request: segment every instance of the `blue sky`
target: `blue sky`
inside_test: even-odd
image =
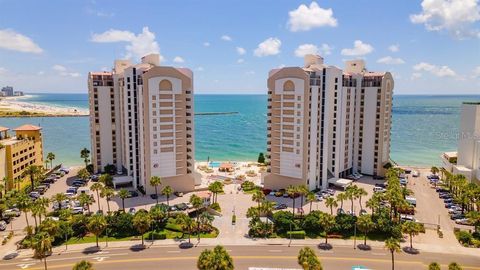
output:
[[[134,61],[147,52],[159,52],[164,60],[162,64],[192,68],[195,75],[195,92],[200,93],[266,93],[266,79],[269,70],[280,66],[298,66],[303,64],[302,54],[316,52],[324,56],[326,64],[342,67],[345,59],[364,58],[370,71],[392,71],[396,81],[395,94],[480,94],[480,0],[432,0],[414,1],[355,0],[287,1],[270,0],[200,1],[112,1],[64,1],[58,0],[44,1],[0,0],[0,85],[12,85],[19,90],[30,92],[87,92],[87,72],[110,69],[114,59],[129,57]]]

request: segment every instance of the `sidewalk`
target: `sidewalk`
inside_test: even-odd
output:
[[[219,245],[228,246],[267,246],[271,245],[278,246],[288,246],[291,240],[281,238],[277,239],[257,239],[243,238],[239,239],[223,238],[211,238],[201,239],[199,244],[196,238],[192,238],[191,241],[196,247],[203,247]],[[413,246],[421,252],[427,252],[449,254],[459,254],[463,255],[476,256],[480,258],[480,254],[479,249],[459,247],[458,246],[448,247],[436,245],[418,243]],[[64,246],[55,247],[52,254],[57,254],[77,252],[93,253],[97,251],[94,243],[69,245],[67,250]],[[100,250],[104,251],[125,248],[136,248],[141,244],[140,240],[133,240],[129,241],[121,241],[109,242],[107,248],[105,242],[99,242]],[[149,240],[145,240],[145,244],[146,248],[159,247],[165,247],[178,248],[179,244],[188,241],[187,239],[178,240],[172,239],[154,240],[153,242]],[[324,242],[324,239],[307,239],[303,240],[292,240],[291,243],[292,246],[310,246],[317,245]],[[327,240],[332,246],[334,251],[336,247],[346,247],[351,246],[353,250],[354,240],[332,239]],[[367,241],[367,243],[372,249],[384,249],[384,242],[376,241]],[[19,250],[19,257],[24,258],[33,256],[33,250]],[[357,239],[357,245],[363,243],[363,239]],[[401,244],[402,247],[409,246],[408,241]],[[11,252],[12,250],[7,250]]]

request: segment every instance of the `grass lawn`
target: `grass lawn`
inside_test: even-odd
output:
[[[68,245],[75,244],[95,243],[96,239],[94,235],[88,235],[82,238],[71,237],[67,242]],[[188,234],[184,234],[180,232],[164,229],[160,231],[165,233],[168,239],[176,239],[181,238],[188,239]],[[139,236],[130,236],[126,237],[108,237],[108,242],[119,241],[124,241],[139,240],[142,238]],[[218,232],[215,230],[210,233],[206,234],[202,233],[199,238],[215,238],[218,236]],[[107,237],[103,236],[99,238],[99,243],[104,243]],[[143,234],[146,241],[148,236],[149,232]],[[194,234],[190,238],[197,238],[198,236]],[[64,242],[59,245],[65,245]]]

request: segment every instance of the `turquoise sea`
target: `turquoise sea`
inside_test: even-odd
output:
[[[240,161],[255,160],[259,153],[266,150],[266,117],[267,95],[195,95],[195,112],[239,112],[231,115],[196,115],[195,120],[196,152],[196,160],[205,160],[209,157],[213,160],[233,160]],[[463,101],[480,101],[480,96],[408,96],[394,95],[391,158],[398,163],[406,165],[429,166],[440,163],[439,155],[446,151],[452,151],[456,150],[460,106]],[[89,126],[88,117],[59,117],[55,118],[0,118],[0,125],[12,128],[25,123],[30,123],[43,126],[45,153],[52,152],[56,154],[57,162],[62,162],[66,165],[72,165],[83,164],[78,154],[83,147],[90,147]],[[24,101],[58,106],[77,107],[81,109],[88,108],[88,94],[34,94],[29,98],[25,98]]]

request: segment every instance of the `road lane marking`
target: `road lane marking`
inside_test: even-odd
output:
[[[101,262],[110,257],[104,256],[100,256],[92,258],[98,262]]]
[[[267,250],[270,252],[275,253],[279,253],[284,251],[281,250]]]
[[[21,269],[25,269],[31,266],[35,265],[35,263],[25,263],[23,264],[18,264],[17,266],[21,268]]]
[[[180,251],[176,250],[171,250],[167,251],[167,253],[180,253]]]
[[[374,252],[370,254],[378,256],[384,256],[388,254],[384,253],[376,253]]]

